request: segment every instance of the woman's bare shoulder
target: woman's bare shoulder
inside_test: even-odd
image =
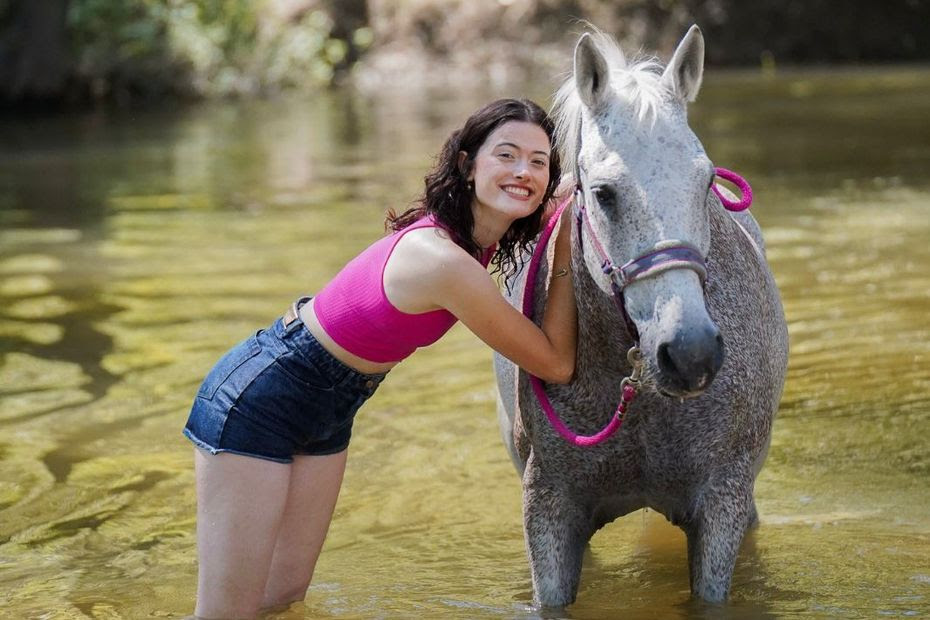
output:
[[[466,251],[453,241],[446,230],[438,227],[426,227],[413,230],[405,234],[395,247],[394,254],[404,258],[413,259],[421,262],[421,266],[427,267],[431,265],[448,264],[463,262],[470,258]]]
[[[446,307],[450,296],[454,296],[473,289],[482,277],[488,278],[487,273],[479,262],[470,257],[466,251],[453,242],[446,232],[436,228],[423,228],[407,232],[396,246],[385,267],[383,279],[386,294],[394,305],[405,312],[421,312]]]
[[[431,296],[436,291],[442,290],[454,282],[464,286],[470,281],[481,276],[481,272],[487,271],[463,249],[452,240],[446,231],[438,228],[421,228],[406,233],[396,246],[385,270],[385,281],[400,284],[410,290],[430,291]]]

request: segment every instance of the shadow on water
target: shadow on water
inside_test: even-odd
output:
[[[771,602],[801,601],[805,595],[774,584],[774,576],[767,570],[764,551],[756,544],[756,530],[748,531],[739,553],[732,583],[731,596],[725,603],[709,603],[690,597],[686,542],[683,532],[652,511],[637,511],[607,526],[603,536],[597,534],[586,549],[577,601],[567,608],[527,607],[524,612],[508,614],[499,609],[498,615],[521,620],[584,620],[618,616],[634,618],[651,618],[725,620],[773,619],[784,617]],[[519,591],[516,601],[530,601],[532,590]]]
[[[718,620],[781,617],[771,601],[782,602],[803,599],[803,593],[794,592],[777,585],[766,565],[764,552],[757,544],[758,529],[748,531],[741,546],[732,580],[730,598],[722,604],[709,603],[691,597],[689,590],[689,573],[686,538],[682,530],[664,520],[660,513],[647,510],[628,515],[616,524],[622,532],[606,532],[609,541],[598,541],[586,554],[579,597],[578,611],[562,610],[560,617],[581,619],[599,617],[604,611],[620,605],[632,617],[695,618]]]
[[[42,547],[53,541],[73,536],[86,530],[96,531],[105,523],[118,516],[131,506],[127,504],[122,507],[110,510],[106,510],[76,518],[59,521],[47,529],[47,535],[31,539],[25,544],[29,547],[34,548]],[[154,488],[158,483],[173,477],[165,472],[147,472],[141,481],[112,488],[107,491],[113,494],[127,492],[141,493]],[[134,544],[131,548],[139,550],[146,550],[158,544],[159,540],[157,537]],[[9,539],[0,541],[0,545],[5,544]]]
[[[97,303],[92,299],[96,291],[83,289],[79,290],[58,288],[56,294],[66,301],[80,307],[80,311],[68,313],[53,319],[19,319],[25,324],[53,324],[61,327],[61,337],[53,343],[47,344],[37,343],[24,338],[8,337],[0,345],[0,364],[4,355],[11,352],[20,352],[51,361],[63,361],[77,363],[89,380],[82,387],[96,400],[104,396],[112,385],[118,382],[119,378],[101,366],[102,359],[114,349],[112,337],[93,328],[94,322],[103,321],[120,311],[118,307],[106,304]],[[0,427],[41,417],[68,408],[71,404],[58,407],[51,407],[0,420]],[[3,296],[4,302],[9,303],[28,298],[13,296]],[[10,395],[18,393],[15,387],[10,390],[4,390],[4,394]],[[59,278],[65,280],[70,276],[66,268]]]
[[[57,482],[66,481],[72,469],[78,463],[97,456],[97,452],[90,447],[92,441],[103,439],[135,427],[145,420],[173,411],[171,410],[155,410],[142,415],[121,418],[112,422],[98,422],[81,427],[75,432],[65,434],[60,443],[60,447],[44,454],[42,460],[48,470],[54,477]]]
[[[83,387],[96,401],[119,379],[100,364],[113,347],[112,338],[96,328],[119,311],[119,307],[101,300],[102,282],[107,279],[106,261],[98,251],[99,241],[107,235],[103,229],[106,214],[104,193],[92,147],[86,146],[86,134],[93,135],[103,118],[98,115],[86,115],[78,121],[59,117],[0,120],[0,135],[4,137],[0,151],[0,221],[3,231],[4,247],[0,247],[0,261],[23,254],[59,257],[60,269],[53,273],[30,272],[28,263],[15,270],[6,270],[6,275],[26,277],[38,275],[48,280],[47,289],[38,292],[9,290],[3,293],[1,316],[12,304],[39,300],[50,293],[58,297],[69,310],[52,317],[16,316],[28,333],[30,325],[44,326],[50,324],[59,327],[61,336],[51,342],[42,342],[12,334],[0,341],[0,362],[11,352],[20,352],[46,360],[74,362],[81,368],[89,380]],[[63,409],[55,406],[0,420],[0,425],[9,425],[43,416]],[[4,394],[16,393],[16,386],[5,386]],[[51,231],[43,241],[43,230]]]

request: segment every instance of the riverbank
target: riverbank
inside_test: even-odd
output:
[[[266,96],[289,90],[311,91],[351,82],[365,91],[434,87],[457,88],[506,83],[535,74],[554,75],[569,69],[571,45],[588,22],[616,37],[626,50],[649,49],[666,56],[690,24],[700,24],[708,42],[707,61],[710,66],[771,67],[778,65],[927,61],[930,57],[930,5],[900,0],[879,5],[861,0],[848,1],[839,15],[824,3],[795,4],[770,0],[751,3],[723,0],[716,2],[619,0],[609,3],[578,0],[265,0],[47,0],[13,0],[0,4],[0,105],[30,108],[37,106],[66,107],[104,101],[124,106],[139,101]]]

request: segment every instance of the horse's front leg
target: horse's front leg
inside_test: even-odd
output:
[[[524,528],[534,594],[534,603],[546,607],[563,607],[574,602],[579,582],[584,549],[592,534],[591,515],[565,492],[540,475],[533,463],[533,457],[531,453],[524,476]]]
[[[721,602],[727,598],[738,552],[746,530],[757,517],[752,494],[753,486],[751,476],[745,479],[716,480],[700,499],[695,511],[683,526],[687,535],[691,589],[692,595],[710,602]]]

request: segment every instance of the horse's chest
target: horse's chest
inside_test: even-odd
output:
[[[563,483],[588,495],[650,496],[656,494],[688,495],[688,489],[701,485],[708,472],[708,461],[721,439],[717,430],[686,424],[671,418],[675,412],[649,410],[649,400],[646,396],[641,409],[633,408],[618,433],[602,444],[591,447],[577,447],[548,431],[537,437],[537,457],[549,475],[562,479]]]

